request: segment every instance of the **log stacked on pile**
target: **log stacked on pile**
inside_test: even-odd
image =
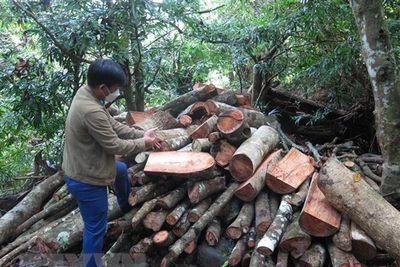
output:
[[[381,158],[355,155],[353,144],[327,144],[315,147],[309,143],[305,146],[296,144],[283,134],[277,121],[250,107],[246,97],[208,85],[203,85],[158,109],[143,113],[129,112],[126,120],[134,127],[145,130],[156,127],[160,129],[157,133],[163,144],[162,151],[125,155],[124,160],[130,165],[129,172],[133,191],[128,201],[134,209],[122,216],[116,205],[115,197],[110,195],[109,223],[106,238],[113,245],[107,249],[102,261],[111,266],[118,253],[129,253],[131,263],[147,262],[152,266],[168,266],[177,261],[196,262],[199,266],[212,265],[225,261],[231,266],[297,265],[304,266],[321,266],[330,259],[332,266],[360,266],[380,253],[385,255],[385,250],[394,259],[399,260],[400,240],[398,224],[400,217],[397,211],[375,192],[379,178]],[[43,181],[16,206],[0,219],[0,266],[23,260],[28,250],[53,265],[51,253],[67,251],[81,242],[83,224],[76,203],[67,191],[62,179],[62,173],[58,173]],[[214,250],[227,238],[232,244],[229,254],[210,261],[211,255],[200,255]]]

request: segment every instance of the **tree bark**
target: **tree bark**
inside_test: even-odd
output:
[[[229,266],[235,266],[240,263],[246,251],[247,247],[247,235],[243,235],[242,238],[239,239],[234,247],[228,260]]]
[[[238,183],[233,183],[227,188],[211,206],[194,225],[192,225],[190,229],[179,239],[169,248],[169,252],[173,258],[177,258],[183,251],[185,246],[196,238],[197,234],[201,232],[212,220],[216,215],[229,201],[233,196],[235,191],[238,186]]]
[[[301,267],[322,267],[325,261],[327,256],[327,252],[324,246],[320,244],[316,243],[314,243],[303,255],[299,260],[300,264]]]
[[[212,179],[196,182],[190,185],[188,189],[188,196],[192,204],[195,204],[206,198],[216,192],[226,189],[226,187],[225,176],[218,176]]]
[[[175,225],[179,220],[181,217],[187,210],[190,205],[190,201],[187,199],[185,199],[175,207],[173,211],[169,214],[168,214],[166,218],[166,222],[171,226]]]
[[[236,151],[229,164],[229,169],[233,177],[238,181],[245,181],[251,177],[265,156],[273,150],[277,145],[279,141],[279,136],[277,132],[271,127],[267,126],[261,126],[252,136],[242,143],[242,144]]]
[[[329,158],[321,170],[318,185],[330,203],[341,212],[345,214],[370,236],[376,243],[380,247],[384,249],[395,259],[400,263],[400,230],[400,212],[396,209],[374,190],[363,180],[355,179],[357,175],[349,170],[340,162],[334,158]]]
[[[327,246],[331,261],[332,267],[362,267],[363,265],[355,258],[353,254],[344,251],[337,247],[333,242],[329,242]]]
[[[212,246],[216,246],[217,242],[218,243],[220,235],[221,235],[221,225],[220,221],[216,218],[215,217],[209,225],[206,231],[206,235],[205,237],[208,244],[208,245]]]
[[[249,230],[254,217],[254,204],[252,203],[244,203],[236,219],[228,226],[226,230],[226,234],[229,238],[234,239],[238,239],[241,237],[242,233],[247,233]]]
[[[358,225],[353,222],[351,222],[351,232],[350,230],[351,236],[352,252],[357,259],[364,262],[373,259],[376,255],[377,253],[377,249],[374,242],[369,235],[364,232]]]
[[[277,214],[274,219],[271,225],[260,241],[257,243],[256,251],[264,255],[271,255],[274,251],[276,247],[277,247],[285,229],[292,215],[293,211],[291,206],[288,202],[288,198],[289,200],[291,196],[285,195],[282,197],[280,205]]]
[[[264,235],[267,230],[271,224],[273,219],[271,216],[270,204],[268,195],[268,191],[261,191],[257,196],[255,203],[255,228],[257,235],[261,235],[260,236]]]
[[[172,230],[174,234],[178,236],[178,237],[182,237],[186,232],[189,228],[191,224],[188,220],[187,218],[188,214],[188,211],[186,211],[179,220],[174,226]]]
[[[168,210],[161,209],[161,210],[149,212],[145,217],[142,222],[145,228],[153,230],[155,232],[159,231],[164,223],[165,221],[166,216],[170,213],[169,212]]]
[[[277,162],[281,160],[282,156],[282,150],[278,150],[268,155],[258,168],[254,174],[246,181],[241,184],[235,193],[235,196],[239,198],[244,201],[252,201],[259,193],[265,186],[266,182],[267,171],[273,167]]]
[[[196,222],[204,213],[210,206],[212,202],[211,198],[206,198],[208,199],[205,199],[200,202],[191,209],[189,210],[188,214],[187,219],[192,223]]]
[[[53,194],[54,190],[62,186],[64,182],[63,177],[63,172],[59,172],[49,177],[34,188],[26,195],[22,201],[0,218],[0,245],[4,243],[10,236],[12,236],[16,228],[16,226],[21,224],[38,212],[39,212],[44,201]]]
[[[283,235],[283,236],[279,245],[280,250],[287,253],[291,253],[291,256],[297,259],[303,255],[306,250],[310,247],[312,241],[310,235],[301,229],[299,222],[300,212],[296,212],[293,216],[292,220],[289,224]]]
[[[137,129],[145,131],[155,128],[157,128],[160,130],[164,130],[178,128],[182,127],[182,125],[172,116],[166,111],[160,111],[155,113],[154,113],[142,121],[138,123],[133,124],[131,127]]]
[[[400,109],[398,108],[400,104],[400,74],[398,69],[396,55],[390,41],[389,31],[385,22],[382,1],[350,0],[351,5],[358,29],[365,63],[369,74],[373,90],[375,106],[375,119],[377,138],[384,158],[383,171],[383,178],[380,189],[383,196],[392,196],[398,198],[400,197],[400,150],[394,145],[400,142],[400,129],[398,126],[400,122]]]
[[[156,205],[156,203],[157,199],[152,199],[144,203],[137,213],[133,216],[131,224],[132,225],[132,229],[135,229],[142,221],[145,217]]]
[[[164,209],[171,209],[175,207],[186,195],[187,190],[186,189],[184,185],[183,187],[179,187],[170,192],[166,195],[158,199],[156,203],[157,205],[158,206]]]
[[[350,228],[351,222],[347,216],[348,215],[342,214],[341,215],[341,221],[339,231],[335,233],[332,237],[332,240],[336,247],[337,247],[344,251],[351,251],[352,247],[350,232]]]
[[[213,132],[217,122],[218,117],[215,115],[214,115],[209,118],[192,132],[190,136],[192,139],[207,138],[208,135],[212,132]]]
[[[191,91],[180,96],[172,100],[159,109],[160,110],[169,110],[170,114],[175,117],[179,115],[179,113],[183,110],[188,106],[198,101],[204,101],[213,97],[217,95],[218,94],[215,86],[213,85],[207,85],[202,88],[198,90]]]

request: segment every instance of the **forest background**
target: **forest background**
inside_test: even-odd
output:
[[[276,88],[320,102],[327,107],[312,114],[299,114],[290,118],[296,123],[316,124],[332,109],[352,110],[357,107],[358,111],[369,115],[373,125],[375,105],[373,88],[364,58],[354,11],[354,3],[364,1],[353,1],[353,10],[348,1],[288,0],[275,1],[271,0],[195,0],[191,1],[175,0],[154,1],[136,0],[99,0],[95,1],[49,0],[32,1],[0,0],[0,185],[1,195],[11,194],[27,181],[13,179],[31,171],[33,161],[38,154],[56,168],[60,167],[63,144],[64,123],[70,102],[78,89],[86,80],[85,75],[90,61],[100,57],[112,58],[122,65],[128,76],[128,83],[121,91],[125,97],[113,105],[122,110],[144,110],[149,107],[158,106],[175,97],[189,91],[196,82],[212,83],[221,88],[244,92],[253,88],[253,104],[266,113],[275,115],[279,118],[279,111],[270,106],[264,96],[270,88]],[[389,34],[391,46],[390,52],[398,63],[400,58],[400,1],[378,1],[382,8],[385,28]]]

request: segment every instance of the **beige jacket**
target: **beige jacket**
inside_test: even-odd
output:
[[[65,174],[74,179],[89,184],[102,186],[112,184],[116,177],[115,158],[116,154],[122,155],[140,152],[145,150],[145,143],[143,138],[144,132],[129,127],[120,123],[110,116],[105,108],[93,94],[91,89],[85,85],[78,90],[72,102],[65,125],[65,142],[63,154],[63,167]]]

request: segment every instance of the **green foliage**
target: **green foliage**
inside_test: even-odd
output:
[[[187,1],[173,0],[155,1],[133,0],[111,1],[51,1],[51,6],[43,6],[40,1],[19,1],[25,12],[8,0],[0,0],[0,54],[0,122],[3,126],[0,130],[0,183],[28,170],[35,154],[42,150],[44,157],[60,165],[64,122],[70,102],[76,91],[85,82],[88,63],[98,57],[114,58],[125,68],[131,81],[128,90],[137,101],[148,107],[161,105],[180,94],[187,92],[195,82],[210,82],[210,73],[216,73],[230,78],[227,87],[236,90],[247,89],[253,82],[253,68],[257,67],[269,82],[279,82],[281,88],[295,91],[299,94],[328,104],[332,108],[347,108],[361,99],[371,102],[370,84],[361,55],[360,46],[352,12],[347,2],[339,0],[326,1],[266,0],[244,1],[225,0],[205,1]],[[400,5],[395,1],[385,1],[385,12],[394,50],[400,59]],[[314,125],[327,114],[327,108],[314,114],[305,114],[292,119]],[[279,116],[267,103],[259,107],[264,111]],[[14,67],[20,58],[29,64],[19,70]],[[34,14],[35,19],[28,12]]]

